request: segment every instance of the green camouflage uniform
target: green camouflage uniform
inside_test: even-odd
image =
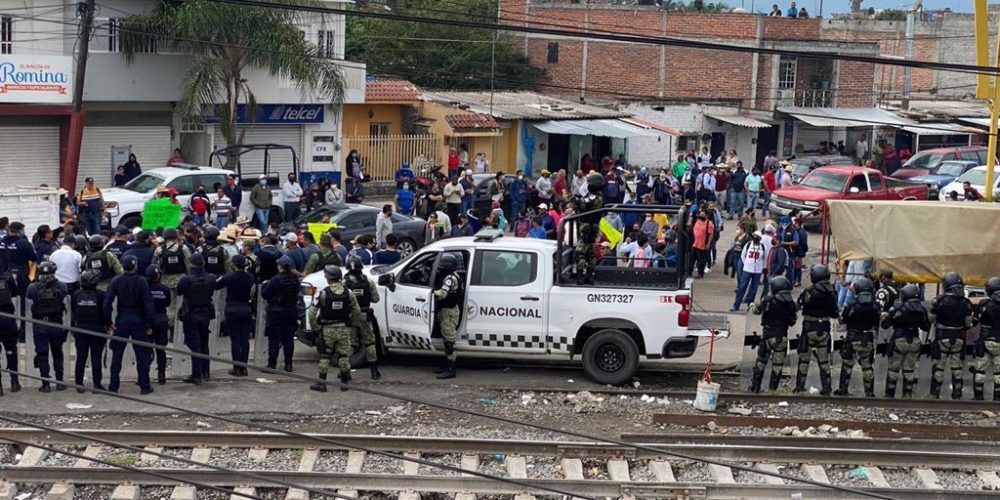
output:
[[[442,306],[435,313],[445,345],[446,358],[449,363],[454,363],[457,358],[453,347],[457,342],[460,317],[460,305],[456,304],[448,306]],[[446,300],[458,301],[461,290],[461,278],[455,273],[451,273],[443,279],[440,287],[433,292],[435,301],[439,303]]]
[[[976,349],[975,371],[974,378],[974,387],[977,399],[981,399],[986,379],[987,370],[991,365],[993,370],[994,392],[994,401],[1000,401],[1000,296],[996,292],[992,297],[979,303],[975,311],[974,322],[980,325],[981,331]]]
[[[880,315],[880,307],[872,293],[867,291],[857,294],[857,300],[845,307],[841,315],[841,322],[846,325],[847,331],[841,353],[842,362],[839,387],[835,394],[844,396],[849,394],[849,384],[855,364],[860,364],[861,368],[864,391],[867,397],[874,397],[874,373],[873,369],[875,349],[875,336],[878,330]]]
[[[820,373],[821,388],[821,394],[828,395],[832,393],[832,384],[830,370],[830,352],[832,347],[830,318],[837,316],[839,312],[833,288],[828,282],[824,281],[812,285],[801,294],[798,300],[798,304],[802,311],[803,315],[802,331],[798,341],[798,367],[796,375],[796,392],[801,392],[805,390],[805,385],[812,355],[816,358]]]
[[[106,261],[112,272],[111,278],[98,282],[97,289],[101,291],[106,291],[112,279],[116,276],[123,274],[124,270],[118,258],[114,254],[102,250],[102,251],[98,251],[92,252],[85,257],[81,265],[82,270],[87,270],[91,261],[100,259],[100,254],[104,252]]]
[[[340,258],[339,254],[331,248],[323,247],[316,253],[309,257],[304,267],[304,275],[308,275],[320,271],[324,270],[327,265],[334,265],[338,267],[342,267],[343,263]]]
[[[771,375],[769,385],[769,390],[774,391],[778,389],[788,350],[788,328],[794,325],[797,321],[796,308],[789,292],[785,291],[776,295],[770,295],[764,298],[760,303],[751,308],[751,312],[762,315],[762,323],[763,337],[758,349],[750,390],[758,393],[768,361],[771,363]]]
[[[326,376],[335,354],[338,358],[338,366],[341,374],[349,373],[351,368],[351,340],[354,335],[354,328],[360,327],[363,320],[363,315],[353,294],[347,293],[350,321],[330,324],[320,325],[320,310],[327,293],[342,294],[347,290],[341,282],[337,282],[330,285],[318,294],[316,299],[309,308],[309,319],[314,328],[322,328],[322,334],[316,338],[317,348],[321,355],[318,365],[320,376]]]
[[[161,283],[165,285],[169,288],[171,295],[171,300],[167,312],[168,318],[171,325],[173,325],[175,321],[178,305],[176,290],[178,284],[180,280],[186,273],[172,274],[167,274],[161,261],[164,250],[168,246],[172,249],[176,245],[180,245],[183,256],[185,269],[190,270],[191,266],[190,261],[191,253],[187,246],[177,241],[168,241],[157,248],[154,252],[152,264],[158,266],[163,273]],[[141,270],[138,272],[145,272],[145,270]]]
[[[930,328],[927,312],[919,299],[912,299],[906,302],[897,301],[891,308],[886,318],[882,322],[882,328],[893,326],[894,330],[889,342],[888,351],[888,360],[885,395],[890,398],[895,397],[897,384],[901,372],[903,380],[903,388],[902,397],[912,397],[917,378],[916,370],[921,348],[920,330],[927,332]]]
[[[599,194],[593,194],[580,200],[580,213],[594,212],[594,214],[580,218],[578,238],[575,248],[577,256],[577,268],[578,276],[585,279],[590,279],[595,260],[594,249],[600,229],[599,225],[601,217],[600,213],[596,211],[604,207],[603,196]]]
[[[370,363],[377,361],[376,342],[376,337],[370,322],[374,320],[371,313],[371,307],[369,306],[361,309],[363,320],[358,326],[358,331],[361,344],[365,349],[366,360]],[[347,286],[352,289],[355,282],[367,286],[371,304],[379,302],[380,297],[374,281],[360,274],[348,273],[345,278]],[[355,290],[355,297],[358,298],[359,294]]]
[[[952,395],[953,399],[960,399],[964,380],[963,366],[964,362],[965,340],[964,334],[968,328],[972,326],[973,307],[970,301],[963,295],[947,293],[935,298],[930,309],[931,319],[934,323],[934,335],[931,396],[939,397],[946,367],[951,370]]]

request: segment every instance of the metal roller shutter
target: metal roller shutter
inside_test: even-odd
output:
[[[60,148],[58,127],[0,127],[0,172],[7,186],[19,186],[36,187],[43,183],[57,188],[59,182]]]
[[[83,181],[88,177],[94,177],[96,184],[102,187],[112,187],[113,182],[112,147],[131,147],[131,151],[145,170],[164,166],[171,153],[170,126],[87,126],[84,130],[77,189],[82,189]]]
[[[800,121],[796,128],[795,141],[796,147],[800,144],[805,148],[805,152],[815,152],[819,150],[821,141],[830,141],[832,137],[836,137],[831,130],[832,129],[807,126],[803,126]]]
[[[303,159],[301,155],[302,134],[303,126],[295,125],[258,125],[246,129],[246,134],[242,144],[262,144],[267,143],[291,146],[295,152],[301,170]],[[244,175],[257,175],[263,172],[264,155],[261,151],[247,153],[240,159]],[[270,162],[271,172],[278,172],[283,181],[287,173],[292,172],[292,162],[291,155],[286,151],[277,151],[272,153]],[[226,142],[221,133],[221,129],[216,126],[214,136],[215,150],[225,148]]]

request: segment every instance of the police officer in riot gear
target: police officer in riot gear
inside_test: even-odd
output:
[[[154,315],[153,303],[148,284],[145,278],[137,274],[138,260],[133,256],[125,256],[122,263],[124,274],[114,278],[108,288],[104,303],[104,316],[110,319],[117,299],[117,315],[115,323],[108,325],[108,329],[114,332],[115,337],[147,342],[151,340],[149,327]],[[153,392],[149,377],[149,369],[152,353],[150,348],[133,344],[136,361],[140,393],[145,395]],[[120,385],[120,374],[124,352],[128,344],[120,340],[112,340],[110,344],[113,356],[111,366],[110,380],[108,388],[109,392],[118,392]]]
[[[97,270],[100,274],[99,284],[97,288],[102,291],[106,290],[108,285],[113,278],[123,272],[122,267],[116,256],[111,252],[103,248],[104,244],[104,238],[100,235],[91,235],[88,242],[90,252],[84,258],[81,266],[83,271],[90,270]]]
[[[153,264],[146,268],[145,273],[153,303],[153,315],[150,321],[150,326],[154,343],[159,346],[166,346],[169,341],[169,321],[167,312],[171,302],[171,292],[161,281],[162,274],[159,268]],[[156,348],[154,354],[156,364],[158,385],[166,385],[166,371],[167,361],[166,352],[162,349]]]
[[[231,344],[231,353],[233,361],[247,363],[249,354],[249,340],[253,326],[251,302],[256,279],[247,269],[248,263],[246,258],[241,255],[234,255],[231,260],[233,271],[217,280],[216,289],[226,289],[226,299],[224,311],[225,325]],[[229,371],[230,375],[240,377],[248,376],[247,368],[243,366],[235,366]]]
[[[579,208],[579,213],[583,214],[579,224],[579,240],[576,245],[577,261],[577,274],[580,283],[593,284],[593,271],[595,264],[594,248],[599,232],[599,223],[602,216],[599,211],[604,205],[603,191],[605,184],[604,177],[597,171],[589,173],[586,180],[587,194],[575,193],[579,197],[576,201]]]
[[[456,363],[455,344],[457,343],[459,322],[461,317],[460,310],[462,303],[464,284],[458,272],[458,259],[454,254],[444,253],[439,257],[437,273],[437,284],[434,288],[433,294],[435,307],[435,316],[443,338],[446,357],[446,363],[444,369],[438,372],[437,379],[449,379],[456,377]]]
[[[205,230],[204,237],[204,243],[199,247],[198,251],[203,257],[205,262],[204,267],[204,272],[218,277],[232,271],[229,255],[224,248],[218,241],[221,232],[215,227],[210,227]]]
[[[159,267],[162,273],[161,282],[170,289],[172,298],[168,311],[168,317],[172,326],[176,317],[178,303],[176,290],[181,277],[185,275],[190,267],[191,251],[179,239],[179,232],[174,228],[168,228],[163,231],[164,243],[154,250],[153,264]]]
[[[839,385],[835,395],[848,396],[850,382],[855,363],[861,365],[864,392],[866,397],[874,397],[874,373],[873,368],[875,349],[875,340],[880,319],[880,308],[874,297],[874,285],[868,278],[862,277],[856,279],[852,285],[855,300],[844,308],[841,314],[841,322],[846,325],[847,331],[841,352],[842,364]]]
[[[804,392],[812,355],[816,358],[820,371],[821,395],[830,395],[832,391],[830,370],[831,330],[830,318],[836,317],[839,313],[835,288],[830,282],[830,273],[827,267],[822,265],[814,265],[809,272],[812,285],[799,296],[798,303],[803,315],[803,323],[798,345],[798,366],[794,392]]]
[[[300,280],[294,272],[295,266],[293,260],[287,256],[281,256],[276,263],[279,272],[265,283],[261,291],[262,298],[268,302],[267,317],[265,331],[265,335],[268,339],[268,368],[276,369],[279,349],[284,351],[284,371],[289,372],[293,371],[292,360],[294,349],[294,338],[298,328],[298,308],[300,301]]]
[[[38,265],[38,280],[27,288],[27,298],[32,301],[31,312],[34,319],[60,324],[63,322],[64,302],[67,292],[66,286],[55,278],[56,265],[48,260]],[[47,379],[50,375],[49,356],[51,352],[53,370],[57,381],[56,390],[65,390],[65,385],[57,383],[63,381],[63,347],[67,334],[65,329],[35,323],[33,327],[33,339],[35,346],[34,364],[39,370],[40,376]],[[44,393],[51,392],[50,382],[44,380],[39,390]]]
[[[19,333],[16,322],[13,318],[0,317],[0,343],[5,353],[7,369],[13,372],[18,372],[18,349],[17,345]],[[12,272],[0,272],[0,312],[11,314],[15,313],[14,301],[20,292]],[[11,392],[19,392],[21,388],[17,375],[11,372]],[[0,396],[3,395],[2,383],[0,383]],[[0,259],[3,259],[2,253]]]
[[[993,391],[993,401],[1000,401],[1000,278],[994,277],[988,280],[985,287],[987,299],[980,302],[975,309],[974,319],[975,323],[979,324],[981,329],[975,352],[976,356],[974,368],[974,399],[982,401],[987,370],[992,365],[994,386]]]
[[[22,222],[14,221],[7,226],[7,234],[0,241],[0,255],[3,255],[0,271],[8,271],[13,275],[18,288],[18,294],[22,315],[25,315],[26,297],[26,292],[29,286],[29,278],[32,268],[37,262],[37,254],[33,246],[24,235],[25,226]],[[20,321],[19,326],[19,336],[23,336],[25,329],[25,321]]]
[[[791,295],[792,284],[785,276],[779,276],[772,279],[770,289],[771,295],[767,296],[758,304],[751,306],[751,312],[762,315],[761,321],[763,333],[754,368],[750,390],[755,393],[760,392],[764,373],[769,360],[771,364],[771,373],[769,385],[769,390],[774,391],[778,389],[787,352],[788,345],[787,341],[788,329],[796,323],[797,319],[795,302]]]
[[[899,295],[898,285],[894,282],[894,275],[891,269],[884,268],[879,271],[878,281],[879,286],[875,294],[875,300],[878,305],[881,312],[888,312],[898,299]]]
[[[178,318],[183,322],[185,345],[195,354],[209,355],[210,324],[215,315],[215,309],[213,299],[217,277],[204,269],[205,259],[201,254],[196,253],[191,256],[189,274],[181,278],[177,288],[177,295],[183,299]],[[182,381],[197,385],[210,378],[209,360],[192,356],[191,365],[191,375]]]
[[[379,380],[381,375],[377,365],[376,337],[372,325],[374,319],[371,304],[379,301],[380,297],[374,281],[366,277],[362,272],[363,264],[359,257],[350,256],[347,263],[348,271],[343,284],[350,290],[356,299],[365,319],[359,323],[358,328],[360,342],[365,351],[366,360],[369,365],[372,380]]]
[[[105,292],[97,289],[101,279],[101,272],[95,269],[90,269],[83,272],[80,277],[81,289],[75,291],[71,297],[71,326],[78,328],[103,334],[109,321],[104,315],[104,305]],[[91,365],[93,385],[95,389],[104,390],[102,383],[102,355],[107,342],[105,338],[74,331],[73,336],[77,354],[75,365],[75,385],[83,386],[85,372],[88,359]],[[77,387],[78,394],[85,392],[82,387]]]
[[[932,368],[931,397],[940,398],[940,390],[943,383],[946,364],[950,367],[952,375],[952,399],[960,399],[962,395],[963,379],[963,367],[966,330],[972,326],[973,308],[971,302],[964,296],[964,283],[960,275],[951,271],[945,275],[942,281],[943,294],[935,298],[930,309],[930,317],[934,325],[933,363]]]
[[[892,307],[888,313],[882,313],[882,328],[893,328],[887,351],[888,360],[885,397],[894,398],[896,394],[897,383],[901,371],[903,380],[902,398],[912,398],[917,379],[916,367],[921,348],[920,330],[927,332],[930,328],[929,316],[919,297],[919,287],[910,283],[901,289],[899,299]]]
[[[351,341],[357,327],[363,323],[364,317],[354,293],[342,283],[342,271],[339,266],[329,265],[323,270],[329,286],[319,293],[309,309],[309,319],[314,328],[321,330],[317,336],[316,343],[321,357],[319,361],[319,379],[326,380],[332,356],[338,356],[339,378],[342,384],[347,384],[351,379],[350,368]],[[312,391],[327,392],[326,383],[318,382],[309,386]],[[342,391],[347,390],[346,386],[341,386]]]

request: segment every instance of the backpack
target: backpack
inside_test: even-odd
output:
[[[12,277],[8,270],[0,274],[0,306],[12,304],[14,293],[10,281]]]

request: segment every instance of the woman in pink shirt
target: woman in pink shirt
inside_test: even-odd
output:
[[[699,210],[697,220],[693,226],[693,241],[692,245],[697,263],[698,278],[704,277],[704,272],[708,261],[710,248],[713,240],[715,229],[714,223],[708,219],[707,213],[703,210]]]

